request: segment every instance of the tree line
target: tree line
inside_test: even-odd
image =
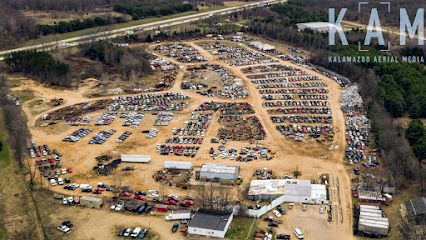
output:
[[[0,2],[8,5],[16,9],[21,10],[30,10],[47,11],[51,10],[62,11],[93,11],[99,8],[104,8],[108,7],[112,4],[124,2],[131,2],[136,0],[59,0],[61,1],[55,0],[0,0]]]
[[[43,35],[54,34],[70,32],[81,30],[94,27],[110,25],[113,24],[126,22],[125,18],[121,16],[107,16],[103,17],[97,16],[93,18],[88,18],[80,20],[81,19],[76,19],[69,21],[61,21],[56,24],[39,24],[36,26],[38,34]]]
[[[34,77],[41,82],[46,83],[50,85],[65,86],[70,86],[70,81],[69,77],[70,69],[69,65],[60,62],[54,59],[50,54],[45,52],[27,51],[22,51],[18,52],[14,52],[6,56],[4,61],[8,67],[9,70],[16,73],[22,73],[29,76]]]
[[[424,126],[422,121],[418,119],[413,119],[409,124],[407,129],[406,130],[406,136],[411,145],[412,145],[414,154],[420,159],[426,159],[426,130]]]
[[[175,0],[164,1],[146,0],[140,0],[142,1],[134,2],[118,3],[113,6],[114,11],[130,15],[135,20],[150,17],[166,16],[169,15],[193,10],[193,5],[191,4]]]

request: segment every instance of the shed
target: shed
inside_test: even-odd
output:
[[[151,158],[149,155],[129,155],[121,154],[121,161],[124,162],[141,163],[146,163],[150,162]]]
[[[164,164],[164,168],[169,169],[177,169],[190,170],[192,168],[192,164],[191,162],[187,162],[169,161],[165,161]]]
[[[94,208],[98,208],[102,207],[103,202],[101,198],[92,197],[88,196],[83,196],[81,197],[80,198],[80,205],[81,205]]]
[[[227,231],[233,219],[233,214],[230,210],[229,212],[225,211],[220,211],[208,210],[200,209],[193,217],[189,224],[188,229],[188,233],[191,234],[204,236],[211,237],[224,238]]]

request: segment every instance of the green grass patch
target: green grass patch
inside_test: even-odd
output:
[[[0,119],[0,140],[2,143],[3,144],[2,151],[0,151],[0,170],[1,170],[6,167],[10,164],[10,150],[8,144],[8,136],[7,132],[3,119]]]
[[[0,225],[0,239],[3,240],[9,239],[7,231],[3,225]]]
[[[33,91],[29,90],[20,90],[18,91],[14,91],[14,92],[17,96],[19,98],[20,102],[25,102],[33,99],[34,97],[34,95]]]
[[[254,233],[257,230],[256,226],[256,222],[253,227],[253,228],[249,234],[250,228],[253,222],[253,218],[234,217],[229,229],[227,232],[225,237],[229,239],[240,240],[245,239],[248,235],[250,240]]]

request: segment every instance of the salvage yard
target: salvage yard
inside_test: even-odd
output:
[[[113,229],[138,226],[151,229],[162,239],[183,239],[180,233],[170,232],[172,224],[165,222],[163,214],[158,214],[159,204],[169,204],[169,209],[194,207],[191,196],[197,204],[198,187],[205,183],[195,180],[195,169],[201,169],[203,164],[209,163],[238,166],[242,181],[241,186],[230,185],[231,200],[249,203],[238,198],[254,177],[253,173],[259,169],[268,168],[280,174],[292,174],[297,171],[300,179],[318,179],[322,173],[330,174],[329,199],[334,209],[333,222],[327,222],[327,213],[319,214],[319,206],[309,206],[308,211],[302,211],[299,205],[289,210],[278,230],[289,234],[296,227],[302,228],[307,239],[352,239],[352,203],[350,193],[350,181],[345,164],[345,120],[340,104],[341,87],[337,82],[328,77],[310,69],[253,48],[247,43],[207,38],[180,42],[164,42],[152,44],[146,49],[157,59],[152,64],[166,72],[173,66],[173,79],[170,87],[129,91],[118,91],[115,85],[108,94],[88,95],[98,83],[96,79],[88,80],[75,89],[56,89],[16,77],[12,90],[20,92],[29,88],[33,95],[22,104],[34,142],[29,141],[30,154],[35,156],[28,159],[30,164],[41,166],[40,178],[36,178],[37,183],[59,194],[75,196],[92,196],[123,201],[130,202],[146,216],[140,217],[133,214],[111,213],[109,209],[111,201],[107,200],[101,210],[74,208],[56,210],[76,223],[70,239],[87,239],[91,236],[104,239],[110,239],[118,234]],[[165,161],[190,162],[193,170],[165,170]],[[34,109],[33,101],[50,102],[53,98],[61,99],[61,105],[44,107],[39,111]],[[134,157],[135,161],[119,161],[122,154]],[[154,215],[143,213],[149,204]],[[258,229],[266,228],[260,218]],[[62,188],[74,184],[73,190]],[[239,233],[231,232],[235,240]],[[100,227],[88,228],[95,225]]]

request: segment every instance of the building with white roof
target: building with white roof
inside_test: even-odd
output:
[[[326,22],[307,22],[305,23],[300,23],[296,24],[297,27],[299,31],[302,31],[306,29],[309,29],[316,32],[320,32],[322,33],[327,32],[331,29],[336,29],[336,31],[343,31],[342,27],[338,28],[337,25]]]
[[[313,184],[308,180],[280,179],[274,179],[270,180],[253,180],[251,181],[248,194],[250,199],[255,200],[266,200],[271,201],[279,197],[284,196],[284,202],[294,202],[301,203],[320,204],[324,204],[328,203],[326,186],[319,184]]]
[[[239,173],[239,166],[227,165],[222,165],[207,163],[209,164],[203,164],[201,169],[200,172],[200,179],[217,180],[234,180],[238,179]]]

